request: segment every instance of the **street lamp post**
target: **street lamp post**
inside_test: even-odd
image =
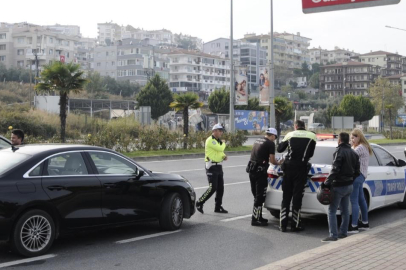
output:
[[[234,108],[234,104],[235,100],[234,95],[235,90],[234,89],[234,65],[233,60],[234,62],[233,55],[233,0],[230,0],[231,4],[230,25],[230,76],[230,124],[229,128],[230,132],[234,132],[235,130],[235,121]]]
[[[270,83],[270,87],[269,91],[270,91],[269,97],[270,109],[270,126],[273,126],[278,129],[278,127],[276,127],[275,110],[274,95],[275,95],[274,88],[274,49],[273,42],[274,44],[273,31],[273,0],[270,0],[270,24],[271,28],[270,37],[271,41],[270,44],[271,48],[271,52],[270,67],[269,66],[270,72],[270,79],[269,77]]]

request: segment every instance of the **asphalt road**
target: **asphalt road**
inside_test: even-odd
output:
[[[264,212],[270,223],[268,227],[250,227],[250,218],[253,200],[245,168],[249,156],[232,156],[223,164],[226,184],[223,205],[230,214],[214,214],[214,197],[204,205],[205,214],[196,213],[191,219],[185,220],[181,231],[163,235],[157,222],[143,223],[129,227],[104,230],[64,237],[55,242],[49,253],[55,257],[13,266],[12,269],[135,269],[253,269],[324,244],[319,241],[328,235],[327,217],[322,215],[305,216],[306,231],[299,233],[280,233],[277,228],[278,220]],[[204,171],[203,160],[200,158],[187,160],[151,161],[139,163],[154,171],[176,173],[185,176],[195,188],[199,198],[208,186]],[[398,209],[396,205],[370,212],[370,225],[373,227],[399,220],[406,217],[406,211]],[[0,269],[8,263],[23,259],[11,253],[3,243],[0,247]],[[398,146],[385,147],[398,158],[404,158],[403,151],[404,147]],[[116,243],[128,239],[134,239],[127,243]],[[144,236],[153,238],[141,239],[137,238]]]

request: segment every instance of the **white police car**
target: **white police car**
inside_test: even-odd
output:
[[[406,162],[400,159],[398,160],[382,147],[375,144],[371,144],[374,153],[370,157],[367,178],[363,186],[365,196],[368,206],[369,211],[392,204],[397,203],[400,208],[406,209],[406,198],[405,193],[406,175]],[[302,203],[302,213],[323,214],[327,214],[328,206],[321,205],[316,197],[316,192],[321,183],[324,182],[331,169],[333,158],[333,154],[337,146],[337,141],[319,141],[317,143],[314,155],[310,161],[312,165],[306,185]],[[268,209],[272,215],[279,218],[279,213],[282,200],[282,183],[283,179],[280,167],[271,165],[268,170],[268,180],[269,186],[264,207]]]

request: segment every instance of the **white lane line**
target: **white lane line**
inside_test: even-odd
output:
[[[244,219],[252,216],[251,214],[249,215],[242,216],[226,219],[220,221],[223,222],[228,222],[237,220],[242,219]]]
[[[202,160],[204,159],[202,156],[201,158],[185,159],[168,160],[150,161],[137,161],[136,158],[134,160],[139,163],[142,164],[151,163],[168,162],[179,162],[195,160]],[[232,158],[249,157],[250,155],[238,155],[234,156],[229,156],[230,160]]]
[[[250,181],[243,181],[245,182],[240,182],[225,184],[223,185],[226,186],[236,185],[250,183]],[[195,190],[206,189],[210,186],[207,186],[203,187],[199,187],[193,189]]]
[[[177,233],[183,231],[181,230],[176,230],[178,231],[165,232],[153,234],[139,237],[129,239],[125,240],[117,241],[116,244],[122,244],[132,242],[138,241],[146,239],[153,238],[166,235],[171,234]]]
[[[200,168],[202,169],[196,169],[186,170],[172,171],[167,172],[169,173],[174,173],[185,172],[198,171],[202,171],[206,169],[204,168]],[[248,165],[237,165],[235,166],[228,166],[224,167],[223,165],[223,169],[232,168],[241,167],[245,167]]]
[[[58,255],[50,254],[48,255],[47,255],[36,257],[25,259],[9,262],[0,264],[0,268],[4,268],[17,265],[28,263],[36,261],[49,259],[57,256]]]

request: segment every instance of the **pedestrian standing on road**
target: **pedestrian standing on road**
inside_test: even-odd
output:
[[[283,171],[283,178],[282,185],[283,195],[280,216],[280,231],[286,232],[287,228],[291,201],[292,201],[292,214],[291,231],[296,232],[304,230],[300,215],[303,195],[309,169],[308,163],[311,157],[313,156],[316,144],[316,135],[313,133],[305,130],[305,124],[302,120],[297,120],[294,125],[295,131],[288,133],[278,147],[277,151],[281,153],[288,149],[288,152],[284,161],[281,167]]]
[[[368,170],[369,158],[372,153],[372,149],[369,143],[366,139],[363,133],[360,129],[354,129],[351,134],[352,147],[359,157],[360,163],[360,168],[361,174],[354,180],[352,193],[350,197],[351,204],[352,210],[352,221],[350,227],[349,225],[348,233],[358,233],[360,229],[369,229],[368,214],[368,208],[365,197],[364,198],[363,186],[368,174]],[[361,219],[358,223],[359,212],[361,209]]]
[[[343,238],[347,237],[349,222],[349,208],[350,196],[353,190],[353,183],[360,173],[360,166],[359,157],[351,147],[349,143],[350,138],[348,133],[339,133],[338,146],[333,155],[333,162],[331,171],[325,182],[321,184],[321,188],[329,188],[333,194],[333,199],[328,209],[329,236],[321,241],[326,242],[337,241],[338,238]],[[338,232],[337,223],[337,218],[336,214],[338,207],[340,207],[342,222],[341,220],[340,232]]]
[[[205,164],[207,179],[208,177],[209,187],[196,203],[196,207],[199,212],[203,214],[204,213],[203,208],[204,203],[216,192],[215,203],[215,208],[214,212],[219,213],[229,213],[222,206],[222,201],[224,190],[224,180],[223,175],[222,162],[227,160],[227,156],[224,152],[226,144],[220,140],[224,130],[221,124],[215,124],[212,129],[212,136],[206,139],[205,148]]]
[[[254,143],[249,162],[246,169],[249,175],[251,186],[251,190],[254,197],[254,202],[251,226],[266,226],[269,220],[262,218],[262,207],[265,200],[268,182],[267,179],[267,172],[270,162],[274,165],[279,165],[283,163],[275,159],[275,141],[277,137],[277,132],[275,128],[270,128],[266,130],[266,136],[257,140]]]
[[[11,144],[14,146],[18,146],[23,144],[24,138],[24,132],[22,130],[18,129],[14,129],[11,133]]]

